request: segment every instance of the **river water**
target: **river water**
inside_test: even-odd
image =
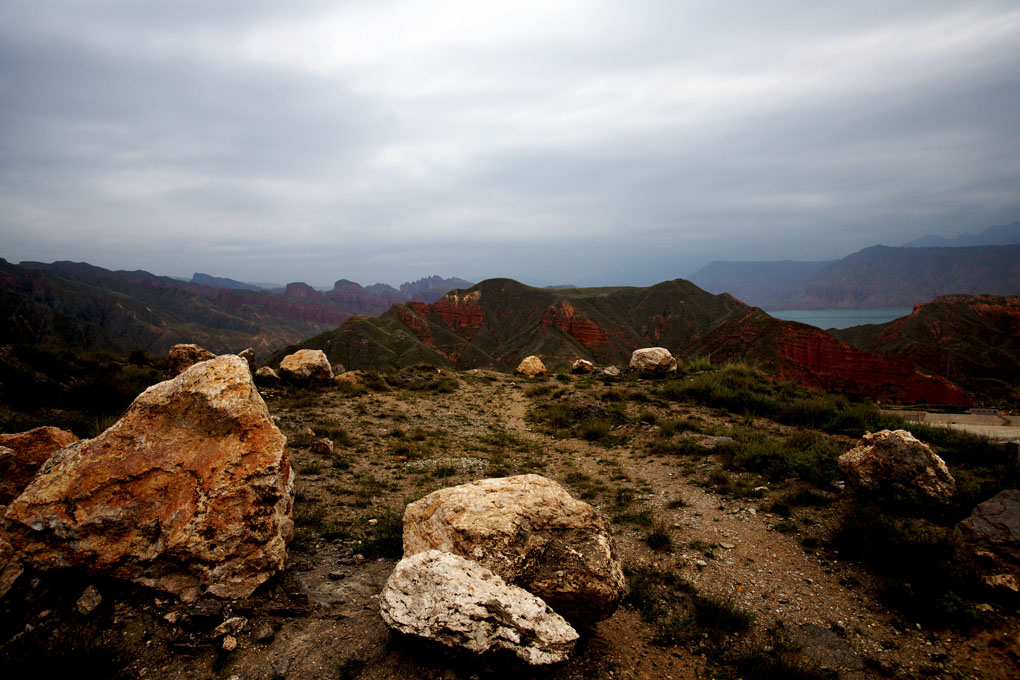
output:
[[[910,314],[913,310],[909,307],[901,308],[853,309],[795,310],[784,310],[767,312],[772,316],[779,319],[799,322],[825,329],[832,328],[840,329],[865,324],[881,324]]]

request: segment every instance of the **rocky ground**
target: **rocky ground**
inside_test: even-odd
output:
[[[871,572],[844,560],[829,547],[828,537],[847,501],[839,490],[808,490],[799,480],[774,481],[724,469],[711,448],[738,427],[755,427],[779,437],[797,436],[793,428],[713,409],[650,398],[648,382],[627,383],[626,392],[592,377],[523,378],[481,371],[437,375],[419,371],[386,382],[371,378],[322,389],[263,388],[268,407],[285,435],[298,480],[289,568],[242,602],[202,599],[187,605],[161,593],[121,582],[59,571],[26,573],[0,604],[0,660],[9,678],[70,673],[87,678],[456,678],[488,677],[589,678],[882,677],[1011,678],[1020,675],[1020,626],[1013,610],[997,602],[979,603],[980,620],[963,628],[929,629],[883,605]],[[481,478],[529,472],[550,477],[609,516],[631,592],[616,614],[584,631],[571,661],[548,668],[524,668],[511,656],[473,657],[391,634],[379,616],[378,595],[400,555],[400,518],[404,505],[437,489]],[[611,428],[559,429],[534,417],[536,407],[566,401],[617,423]],[[697,442],[699,453],[680,456],[653,452],[652,443],[682,437]],[[818,434],[845,449],[852,445],[850,438]],[[314,444],[324,436],[333,442],[333,452]]]

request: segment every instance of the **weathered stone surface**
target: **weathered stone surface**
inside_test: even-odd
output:
[[[591,374],[594,370],[594,365],[592,362],[582,359],[578,359],[571,365],[571,373],[578,374]]]
[[[279,373],[281,378],[297,382],[330,382],[333,378],[332,368],[324,352],[317,350],[303,349],[284,357],[280,364]]]
[[[922,494],[934,499],[944,501],[952,497],[955,492],[956,484],[944,461],[936,455],[930,446],[916,439],[910,432],[903,430],[884,430],[874,433],[866,433],[858,446],[840,456],[838,464],[850,485],[859,489],[874,491],[900,490],[905,492]]]
[[[279,375],[271,367],[265,366],[257,369],[254,374],[254,378],[257,382],[264,383],[270,383],[279,381],[280,379]]]
[[[1020,565],[1020,490],[1012,489],[1002,491],[977,506],[968,518],[959,523],[958,527],[964,540],[977,547],[990,551],[998,556],[1006,558]]]
[[[178,375],[196,363],[214,358],[214,354],[195,344],[178,344],[171,347],[168,353],[168,377],[172,378]]]
[[[635,350],[632,354],[629,366],[632,369],[643,372],[658,373],[665,373],[674,372],[678,369],[676,360],[673,356],[666,348],[658,347],[651,347]]]
[[[76,602],[76,609],[81,615],[86,616],[90,614],[102,603],[103,599],[102,595],[94,585],[89,585],[81,595]]]
[[[245,597],[285,564],[287,543],[292,535],[293,473],[284,449],[285,441],[253,386],[246,362],[233,354],[196,364],[177,377],[146,389],[118,422],[95,439],[78,441],[53,454],[24,492],[9,505],[4,515],[6,532],[20,559],[39,568],[77,567],[130,580],[190,599],[203,592],[222,597]]]
[[[621,373],[620,369],[616,366],[608,366],[603,369],[603,374],[607,376],[614,377],[620,377]]]
[[[433,549],[454,553],[469,558],[494,571],[511,584],[517,585],[542,598],[559,613],[571,620],[595,621],[608,617],[616,608],[625,591],[625,581],[607,521],[591,505],[572,498],[557,482],[537,475],[522,475],[513,477],[486,479],[440,490],[407,506],[404,517],[403,543],[405,556]]]
[[[520,588],[510,585],[491,571],[464,557],[436,550],[430,550],[404,558],[397,565],[381,593],[381,614],[386,624],[398,631],[479,653],[497,649],[509,650],[528,663],[533,665],[554,663],[565,660],[572,650],[578,636],[575,630],[539,598]]]
[[[52,454],[78,439],[72,432],[54,427],[45,426],[19,433],[7,434],[0,434],[0,504],[8,503],[19,494],[35,476],[39,469]]]
[[[529,376],[547,375],[547,369],[539,357],[531,355],[524,358],[515,369],[517,373]]]

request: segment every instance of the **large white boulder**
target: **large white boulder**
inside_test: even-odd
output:
[[[668,373],[677,371],[677,363],[675,359],[668,349],[660,347],[653,347],[639,349],[634,351],[629,364],[630,368],[641,372],[656,373]]]
[[[520,588],[508,584],[496,574],[472,561],[446,552],[431,550],[406,557],[399,562],[387,582],[380,596],[380,610],[385,623],[395,630],[477,653],[500,649],[511,651],[529,664],[548,664],[566,660],[579,636],[574,629],[539,598]]]

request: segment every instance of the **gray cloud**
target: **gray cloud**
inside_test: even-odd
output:
[[[1020,13],[1012,2],[792,3],[571,2],[545,3],[299,2],[154,3],[130,1],[22,3],[0,0],[0,257],[19,259],[80,259],[103,265],[181,274],[199,270],[250,280],[393,281],[434,273],[477,279],[503,274],[537,282],[642,283],[689,273],[710,259],[829,258],[880,242],[894,245],[929,232],[949,235],[1019,218],[1020,140],[1014,132],[1020,109]]]

